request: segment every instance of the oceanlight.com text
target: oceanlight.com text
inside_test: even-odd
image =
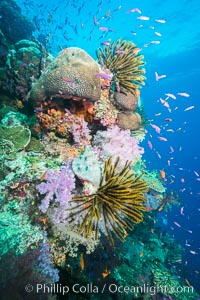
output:
[[[63,295],[67,294],[71,292],[79,294],[102,294],[106,293],[115,294],[145,294],[154,295],[158,293],[161,293],[165,295],[170,295],[188,293],[193,293],[195,289],[191,286],[177,286],[173,287],[163,286],[153,286],[146,284],[139,286],[134,286],[118,285],[114,283],[109,284],[105,284],[102,286],[93,285],[91,282],[85,285],[75,284],[71,286],[64,285],[58,284],[39,284],[39,283],[34,286],[30,284],[25,285],[25,290],[28,294],[33,292],[39,294],[59,294]]]

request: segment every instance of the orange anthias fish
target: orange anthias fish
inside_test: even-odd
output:
[[[140,95],[140,90],[138,89],[136,89],[135,92],[136,97],[139,97]]]
[[[163,180],[166,180],[166,174],[164,170],[160,170],[160,175]]]
[[[107,277],[110,273],[110,271],[107,267],[102,274],[101,274],[103,278]]]
[[[82,252],[80,255],[80,267],[82,271],[85,269],[85,264],[83,254]]]

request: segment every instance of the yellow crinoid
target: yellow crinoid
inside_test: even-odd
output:
[[[140,223],[143,219],[143,212],[144,208],[143,203],[145,200],[143,193],[148,189],[144,181],[140,180],[140,177],[135,178],[133,170],[130,169],[131,161],[127,161],[122,169],[118,170],[119,160],[119,156],[113,164],[112,157],[110,157],[105,163],[104,170],[99,187],[95,194],[76,196],[71,199],[78,204],[73,208],[72,218],[77,214],[83,217],[80,225],[79,232],[83,234],[87,237],[91,235],[94,231],[97,239],[99,232],[99,226],[104,227],[103,231],[104,231],[113,245],[114,241],[112,234],[114,233],[120,240],[124,241],[127,234],[126,228],[133,230],[133,223]]]
[[[145,69],[143,68],[144,64],[145,64],[143,60],[144,56],[142,55],[138,55],[141,49],[137,48],[137,47],[133,42],[119,39],[115,42],[109,43],[111,44],[104,47],[106,48],[98,48],[97,52],[97,56],[100,64],[104,66],[110,70],[114,75],[113,79],[119,86],[124,93],[129,92],[133,93],[142,85],[144,85],[145,76],[143,74],[145,73]]]

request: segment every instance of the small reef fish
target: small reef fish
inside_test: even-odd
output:
[[[165,118],[164,120],[167,122],[172,122],[174,120],[171,118]]]
[[[139,12],[137,13],[141,14],[142,13],[140,9],[138,8],[135,8],[127,10],[127,13]]]
[[[158,136],[158,140],[159,139],[162,141],[166,141],[164,142],[168,141],[168,139],[164,137]]]
[[[62,80],[67,83],[72,83],[74,81],[72,79],[64,77],[62,77]]]
[[[174,221],[173,223],[178,227],[180,227],[182,226],[178,223]]]
[[[185,109],[184,110],[184,111],[188,111],[194,108],[196,106],[193,105],[191,106],[190,106]]]
[[[93,19],[94,25],[98,25],[99,23],[96,18],[96,16],[94,16]]]
[[[106,46],[110,45],[110,42],[109,41],[108,41],[101,42],[101,45],[105,45]]]
[[[158,32],[154,32],[154,34],[160,37],[162,36],[162,34]]]
[[[160,175],[163,180],[166,180],[166,174],[164,170],[160,170]]]
[[[147,143],[148,141],[148,145],[151,151],[153,149],[153,145],[152,144],[148,139]]]
[[[85,269],[85,264],[83,255],[81,252],[80,257],[80,267],[82,271]]]
[[[103,278],[105,278],[110,274],[110,270],[109,270],[106,268],[102,274],[101,274]]]
[[[142,250],[139,254],[140,257],[142,257],[144,253],[143,252]]]
[[[150,44],[160,44],[160,41],[158,40],[154,40],[150,41]]]
[[[159,75],[157,74],[159,73],[155,72],[156,81],[157,81],[163,78],[166,78],[166,75]]]
[[[102,73],[97,73],[96,76],[101,78],[104,79],[111,80],[113,76],[111,75],[106,74]]]
[[[191,286],[191,285],[187,278],[186,277],[185,281],[190,288]]]
[[[180,92],[176,94],[183,97],[190,97],[190,94],[184,92]]]
[[[116,54],[123,55],[121,54],[125,54],[127,53],[123,50],[119,50],[115,51]]]
[[[140,16],[138,17],[137,18],[137,19],[147,21],[151,19],[147,16]]]
[[[155,21],[159,23],[163,23],[162,24],[166,23],[166,20],[162,19],[156,19]]]
[[[175,100],[176,98],[176,96],[174,94],[168,93],[164,95],[166,95],[166,96],[171,98]]]
[[[190,253],[194,255],[198,253],[197,252],[193,250],[189,250]]]
[[[169,109],[168,110],[170,113],[171,111],[170,107],[167,101],[167,97],[164,101],[161,97],[160,100],[163,106],[164,106]]]
[[[114,9],[114,12],[120,10],[122,7],[122,5],[119,5],[118,7]]]
[[[99,30],[102,31],[108,32],[109,30],[109,28],[105,27],[99,27]]]
[[[150,124],[151,127],[154,128],[157,133],[160,134],[161,128],[154,124]]]
[[[162,157],[159,152],[156,152],[157,155],[160,160]]]
[[[133,51],[134,55],[135,54],[139,53],[142,49],[140,48],[135,48]]]

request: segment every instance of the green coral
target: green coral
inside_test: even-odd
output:
[[[167,296],[172,296],[174,300],[175,299],[179,300],[179,299],[183,300],[196,299],[198,296],[194,290],[192,286],[187,286],[183,284],[181,285],[179,280],[165,267],[162,265],[163,266],[158,265],[160,266],[154,264],[152,267],[152,271],[153,273],[154,279],[153,279],[155,287],[159,288],[160,292]]]
[[[44,152],[45,150],[45,149],[41,142],[39,142],[41,141],[37,139],[33,137],[32,137],[29,144],[28,145],[26,149],[26,151],[38,152]]]
[[[147,172],[143,174],[142,179],[145,181],[149,188],[155,191],[160,193],[164,193],[166,189],[165,188],[162,183],[159,177],[159,175],[157,171],[153,171],[151,172]]]
[[[21,212],[21,208],[16,201],[13,201],[4,207],[0,214],[0,220],[2,220],[0,223],[0,251],[1,255],[6,254],[9,250],[13,250],[17,255],[22,254],[26,252],[28,248],[34,247],[39,241],[43,240],[44,237],[42,232],[38,226],[33,226],[30,222],[28,216]]]
[[[14,151],[18,151],[22,149],[28,145],[30,141],[31,135],[31,133],[29,129],[21,125],[16,125],[18,126],[8,127],[1,127],[0,130],[0,142],[4,144],[7,142],[5,141],[8,141],[13,144],[14,150]],[[2,147],[1,150],[2,152]],[[4,140],[4,143],[3,142]]]
[[[28,117],[25,115],[19,112],[10,111],[6,113],[1,121],[1,124],[5,127],[10,127],[18,125],[23,125],[27,123],[28,121]],[[4,109],[6,112],[6,107]]]
[[[134,164],[133,169],[136,175],[136,176],[140,176],[142,173],[142,180],[144,180],[148,187],[153,190],[159,193],[164,193],[166,189],[165,188],[160,178],[159,172],[154,170],[152,171],[147,170],[145,165],[145,161],[141,160],[138,160],[136,164]]]

